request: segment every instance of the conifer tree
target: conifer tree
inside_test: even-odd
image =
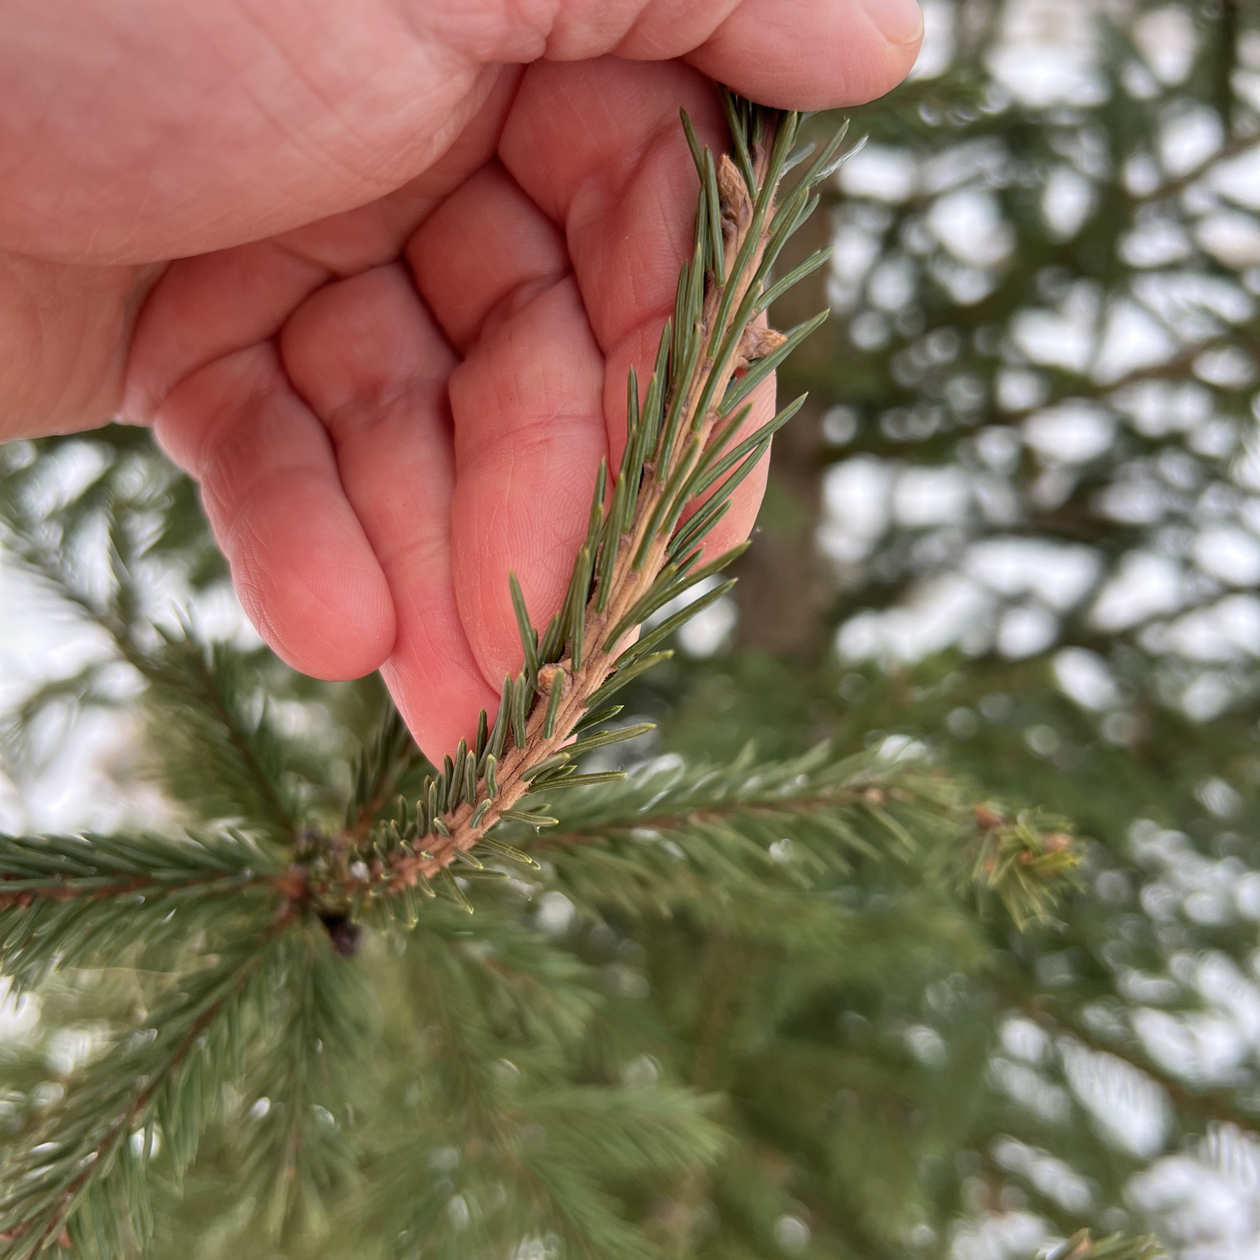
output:
[[[39,1023],[1,1049],[6,1134],[0,1210],[3,1255],[602,1257],[947,1256],[972,1226],[1034,1212],[1059,1239],[1058,1258],[1147,1256],[1149,1218],[1126,1191],[1151,1156],[1111,1130],[1098,1094],[1128,1090],[1134,1113],[1162,1117],[1164,1143],[1202,1138],[1239,1152],[1255,1122],[1249,1067],[1224,1080],[1178,1073],[1153,1055],[1141,1021],[1154,1010],[1190,1030],[1212,958],[1246,962],[1251,934],[1242,918],[1195,919],[1188,898],[1256,866],[1238,812],[1251,794],[1244,705],[1204,728],[1161,701],[1160,681],[1185,665],[1127,628],[1101,633],[1081,610],[1056,641],[1108,659],[1125,700],[1093,713],[1064,697],[1048,650],[1013,660],[995,648],[893,668],[837,663],[824,646],[838,624],[895,602],[944,545],[920,525],[890,528],[840,594],[821,571],[796,643],[757,635],[767,589],[752,558],[703,555],[703,536],[795,403],[758,434],[741,431],[743,399],[770,370],[813,392],[791,424],[813,426],[777,451],[779,484],[820,511],[824,463],[861,457],[971,468],[998,442],[975,434],[1033,418],[998,402],[1001,373],[1042,374],[1063,396],[1112,402],[1114,383],[1009,359],[999,332],[1030,306],[1051,265],[1130,282],[1115,246],[1146,202],[1123,191],[1124,147],[1146,145],[1166,100],[1114,91],[1085,117],[1002,101],[977,71],[1002,9],[986,0],[957,9],[965,75],[916,82],[855,120],[877,143],[927,155],[984,140],[1041,174],[1104,129],[1117,145],[1082,237],[1052,240],[1035,181],[1014,179],[995,194],[1020,233],[1013,263],[978,305],[950,290],[950,259],[908,249],[939,191],[885,209],[850,191],[832,212],[879,237],[878,260],[925,259],[905,306],[831,292],[840,316],[783,366],[816,325],[803,310],[785,337],[749,329],[796,282],[827,277],[826,234],[789,245],[818,196],[835,203],[833,120],[801,120],[728,99],[731,153],[713,156],[693,142],[699,198],[696,244],[650,381],[632,383],[627,455],[592,488],[591,526],[562,609],[535,628],[520,601],[521,667],[469,745],[418,750],[375,683],[317,684],[165,613],[161,582],[204,591],[224,576],[187,482],[127,428],[0,449],[0,500],[7,548],[110,642],[107,656],[31,695],[16,718],[12,757],[49,717],[99,704],[143,710],[145,775],[161,783],[170,825],[98,835],[5,837],[0,844],[0,960],[14,990],[39,1001]],[[1178,431],[1102,453],[1058,503],[1036,495],[1047,469],[1030,443],[1008,475],[1029,536],[1083,530],[1118,567],[1141,531],[1098,507],[1099,488],[1152,467]],[[685,617],[723,606],[729,561],[749,578],[740,634],[778,654],[670,656]],[[1189,90],[1220,108],[1225,44],[1247,34],[1195,12],[1206,32]],[[787,514],[772,482],[762,531],[807,542],[820,521]],[[1113,26],[1105,70],[1117,82],[1136,57],[1129,12]],[[1212,349],[1242,347],[1247,323],[1216,330]],[[969,517],[967,545],[1011,525]],[[1194,177],[1174,176],[1158,195],[1174,205]],[[1250,115],[1228,97],[1241,149]],[[956,333],[958,356],[940,361],[941,329]],[[50,493],[60,463],[81,472]],[[982,399],[951,381],[985,381]]]

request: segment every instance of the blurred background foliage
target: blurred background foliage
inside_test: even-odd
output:
[[[558,1168],[582,1167],[664,1256],[1022,1257],[1077,1230],[1155,1232],[1176,1255],[1253,1256],[1260,1241],[1260,829],[1260,392],[1260,10],[1249,0],[924,0],[929,36],[912,81],[854,116],[870,143],[843,168],[801,254],[832,240],[833,264],[775,320],[786,327],[828,301],[835,316],[780,375],[783,394],[811,391],[806,412],[776,440],[769,491],[739,586],[681,631],[678,656],[637,685],[627,709],[661,724],[632,750],[654,772],[734,760],[750,738],[762,757],[794,758],[825,738],[841,750],[931,759],[993,800],[1038,805],[1071,820],[1088,841],[1079,889],[1030,931],[933,889],[860,870],[839,892],[844,931],[796,908],[757,922],[686,907],[631,910],[557,861],[479,929],[519,964],[519,978],[479,969],[443,910],[400,958],[369,941],[380,1063],[362,1065],[362,1086],[377,1097],[348,1209],[267,1242],[232,1189],[236,1128],[268,1115],[243,1092],[206,1148],[182,1205],[160,1203],[157,1256],[377,1254],[363,1241],[415,1255],[506,1256],[492,1227],[499,1182],[469,1124],[525,1069],[558,1086],[617,1082],[619,1094],[535,1097],[523,1113]],[[176,605],[249,674],[233,691],[286,749],[285,789],[315,807],[348,788],[350,759],[378,713],[378,684],[314,684],[278,666],[239,618],[189,485],[157,456],[146,434],[121,429],[0,449],[8,550],[0,641],[9,714],[0,820],[8,831],[168,823],[180,797],[155,786],[126,654],[152,650],[153,628]],[[133,977],[98,974],[4,1008],[4,1122],[18,1127],[145,988]],[[563,1205],[575,1233],[522,1237],[514,1260],[582,1254],[581,1205]],[[427,1005],[443,973],[483,1014],[455,1025]],[[593,1125],[616,1151],[578,1139]],[[459,1062],[502,1066],[460,1077]]]

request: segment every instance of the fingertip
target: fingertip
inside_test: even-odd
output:
[[[912,48],[917,52],[924,34],[924,18],[918,0],[862,0],[869,19],[891,45]]]
[[[480,710],[485,710],[491,722],[497,712],[499,696],[483,679],[470,680],[461,670],[459,677],[448,677],[446,686],[433,687],[432,671],[397,651],[382,667],[382,677],[417,745],[434,764],[440,765],[444,754],[453,753],[462,738],[471,746],[475,743]]]
[[[277,607],[266,591],[251,588],[249,582],[233,578],[247,616],[268,646],[283,662],[304,675],[325,681],[351,681],[365,677],[380,669],[390,657],[394,636],[392,615],[371,615],[358,619],[350,615],[340,622],[321,608],[323,615],[311,620],[295,623],[287,614],[289,609]]]
[[[342,536],[335,519],[313,524],[295,538],[292,524],[301,517],[291,499],[252,511],[248,525],[226,546],[236,589],[244,610],[268,645],[284,662],[302,673],[328,681],[349,681],[378,670],[392,652],[396,635],[394,604],[385,577],[374,558],[361,555],[360,539]]]
[[[386,577],[343,490],[327,433],[289,386],[273,346],[258,346],[225,358],[197,372],[173,391],[155,418],[155,434],[164,451],[199,482],[202,504],[228,564],[243,608],[267,643],[284,661],[300,671],[333,681],[360,677],[380,667],[393,647],[396,615]]]

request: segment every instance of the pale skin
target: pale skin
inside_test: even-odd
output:
[[[378,668],[423,749],[439,757],[467,733],[521,656],[506,576],[515,569],[536,623],[555,610],[569,575],[600,459],[620,457],[627,368],[648,369],[691,238],[696,185],[677,117],[683,105],[715,149],[725,136],[714,78],[766,104],[807,110],[857,103],[892,89],[915,61],[922,27],[914,0],[159,0],[7,0],[0,32],[0,439],[91,429],[115,418],[152,427],[162,448],[195,479],[245,610],[276,653],[298,669],[323,678],[355,678]],[[749,534],[765,480],[748,479],[708,547],[723,551]],[[758,391],[750,424],[770,417],[773,383]]]

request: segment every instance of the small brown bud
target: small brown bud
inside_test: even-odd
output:
[[[787,339],[781,332],[770,328],[751,326],[744,330],[736,352],[734,370],[743,370],[759,359],[765,358],[783,345]]]
[[[1047,853],[1059,853],[1071,849],[1073,845],[1073,838],[1068,834],[1057,832],[1043,837],[1043,845]]]
[[[300,902],[305,899],[308,891],[307,876],[305,868],[297,863],[289,867],[276,881],[277,891],[286,899],[291,902]]]
[[[736,229],[745,225],[751,221],[753,206],[748,189],[743,177],[729,155],[723,154],[718,163],[717,176],[720,209],[723,220],[724,236],[733,235]]]
[[[872,787],[867,789],[863,792],[864,799],[870,804],[874,806],[879,806],[883,804],[885,800],[885,792],[881,789]]]
[[[1071,1249],[1068,1253],[1067,1260],[1085,1260],[1094,1250],[1092,1239],[1088,1230],[1082,1230],[1070,1239]]]
[[[567,692],[569,684],[568,676],[560,666],[553,664],[542,665],[538,672],[538,691],[544,695],[550,695],[557,675],[563,676],[562,686]]]
[[[1004,821],[1003,817],[985,804],[975,806],[974,815],[977,825],[987,830],[993,829],[1001,826]]]

